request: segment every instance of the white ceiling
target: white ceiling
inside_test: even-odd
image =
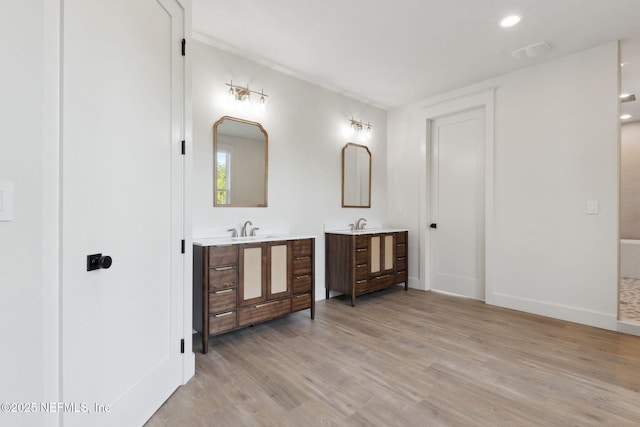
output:
[[[389,109],[532,65],[615,40],[621,40],[623,60],[628,63],[623,69],[623,89],[635,93],[639,101],[623,104],[625,109],[640,102],[640,0],[338,0],[193,0],[193,25],[196,38],[204,39],[218,47],[334,91],[385,109]],[[547,42],[552,48],[551,53],[529,60],[520,61],[513,58],[510,52],[537,42]],[[500,19],[511,13],[522,15],[522,22],[513,28],[503,29],[498,26]]]

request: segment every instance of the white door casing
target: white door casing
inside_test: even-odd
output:
[[[184,37],[185,12],[177,0],[66,0],[62,7],[61,173],[61,401],[78,404],[79,412],[65,411],[62,415],[64,425],[142,425],[182,382],[182,359],[180,341],[183,336],[184,304],[184,256],[181,251],[185,220],[183,211],[184,173],[180,147],[185,131],[184,60],[181,54],[181,42]],[[112,256],[114,264],[109,268],[86,272],[86,256],[95,253]]]
[[[478,299],[484,299],[484,128],[484,116],[482,108],[471,111],[450,115],[434,120],[431,127],[431,220],[435,228],[431,228],[430,250],[431,256],[431,283],[432,289]]]

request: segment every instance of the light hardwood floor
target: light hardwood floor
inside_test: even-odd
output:
[[[196,375],[169,399],[148,422],[148,426],[363,426],[602,426],[640,426],[640,337],[632,336],[485,305],[481,302],[414,290],[405,291],[398,287],[358,298],[356,307],[351,307],[346,298],[340,297],[316,303],[316,320],[310,321],[307,311],[213,338],[207,356],[196,351]]]

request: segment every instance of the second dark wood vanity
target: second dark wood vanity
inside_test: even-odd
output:
[[[325,232],[325,260],[326,264],[325,277],[326,299],[330,297],[330,291],[334,291],[351,296],[351,305],[355,307],[355,300],[358,296],[403,283],[408,290],[408,264],[407,255],[408,233],[405,229],[400,231],[391,231],[352,233],[344,232]]]

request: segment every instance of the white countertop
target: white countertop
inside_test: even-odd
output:
[[[284,234],[282,235],[262,235],[243,237],[214,237],[204,238],[202,237],[193,239],[193,244],[200,246],[213,246],[226,245],[250,243],[267,242],[276,241],[295,240],[313,238],[317,237],[313,235],[298,235]]]
[[[352,230],[348,229],[340,230],[326,230],[325,233],[330,234],[358,235],[368,234],[387,233],[408,231],[408,229],[402,228],[391,228],[393,227],[386,228],[373,228],[361,230]]]

